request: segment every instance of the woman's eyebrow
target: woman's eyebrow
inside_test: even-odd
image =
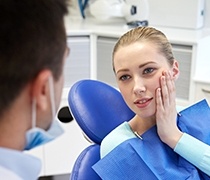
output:
[[[128,72],[130,70],[126,68],[125,69],[121,69],[117,71],[116,72],[117,75],[119,72]]]
[[[147,62],[143,64],[139,65],[139,68],[143,68],[145,66],[149,64],[154,64],[156,63],[152,61],[148,61],[150,62]]]

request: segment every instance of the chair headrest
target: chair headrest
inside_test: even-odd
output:
[[[114,88],[109,85],[99,81],[93,80],[81,80],[74,84],[71,88],[69,92],[68,100],[70,109],[75,119],[83,131],[88,137],[89,139],[98,144],[100,144],[103,138],[112,130],[116,127],[123,122],[131,119],[135,115],[129,108],[124,101],[121,94],[118,90]]]

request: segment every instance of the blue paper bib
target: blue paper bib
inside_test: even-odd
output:
[[[149,180],[194,180],[210,180],[210,177],[198,169],[190,163],[173,151],[170,147],[165,144],[160,140],[158,135],[156,126],[155,126],[142,135],[143,140],[137,138],[133,138],[125,141],[115,148],[103,158],[94,165],[93,168],[102,179],[107,180]],[[181,116],[177,116],[178,127],[183,131],[210,145],[210,109],[206,101],[204,100],[180,112]]]

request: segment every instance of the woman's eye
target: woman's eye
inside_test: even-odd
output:
[[[119,80],[124,81],[130,79],[130,76],[128,75],[124,75],[120,77]]]
[[[153,72],[154,70],[154,68],[146,68],[143,72],[143,74],[148,74]]]

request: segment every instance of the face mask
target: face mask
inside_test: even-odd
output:
[[[60,126],[59,122],[55,119],[53,120],[51,125],[49,129],[46,131],[38,127],[36,127],[36,100],[34,99],[32,103],[32,128],[26,132],[26,141],[25,150],[29,150],[40,145],[46,144],[48,142],[53,140],[57,137],[64,133],[64,131],[62,127]],[[50,96],[52,112],[52,117],[54,118],[56,113],[55,110],[55,98],[54,93],[53,82],[52,77],[49,78]]]

